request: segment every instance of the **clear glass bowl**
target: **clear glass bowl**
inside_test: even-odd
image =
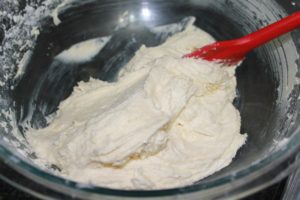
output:
[[[238,199],[261,189],[287,176],[300,164],[295,157],[300,147],[299,116],[299,76],[297,72],[299,67],[300,31],[295,31],[269,43],[249,54],[243,64],[237,70],[238,89],[235,104],[240,111],[242,118],[242,131],[249,135],[246,145],[241,148],[231,165],[212,175],[189,186],[165,190],[141,191],[116,190],[78,183],[59,177],[37,167],[32,160],[36,158],[28,149],[26,141],[23,136],[26,132],[26,124],[35,127],[44,127],[47,123],[44,117],[55,111],[59,102],[67,97],[76,83],[81,80],[87,80],[90,76],[112,82],[117,72],[133,55],[142,43],[151,46],[160,45],[169,34],[153,35],[148,28],[174,23],[178,23],[188,16],[196,16],[196,25],[205,30],[219,40],[235,38],[244,35],[279,19],[299,9],[299,2],[295,1],[265,0],[223,0],[215,1],[205,0],[175,1],[171,0],[139,1],[119,1],[115,0],[105,1],[90,0],[78,1],[60,7],[57,11],[61,22],[56,26],[48,12],[59,0],[44,4],[37,3],[37,9],[30,10],[25,1],[16,7],[5,0],[1,8],[8,13],[24,13],[23,18],[11,21],[2,17],[6,31],[0,32],[5,35],[2,43],[0,65],[1,94],[0,137],[0,178],[19,188],[42,198],[77,199],[129,199],[133,197],[165,199],[183,198],[188,199]],[[114,43],[105,52],[101,51],[94,61],[84,65],[68,67],[51,68],[50,64],[55,56],[75,43],[89,39],[111,35]],[[27,59],[21,61],[25,67],[18,71],[18,62],[24,55]],[[39,28],[39,35],[32,34],[35,26]],[[30,45],[24,46],[24,41],[31,41]]]

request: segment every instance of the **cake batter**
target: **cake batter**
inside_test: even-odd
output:
[[[60,175],[76,181],[95,184],[100,186],[121,189],[161,189],[185,186],[208,176],[230,164],[238,149],[245,143],[246,135],[240,134],[240,114],[232,103],[235,97],[236,80],[235,75],[235,67],[223,67],[216,63],[193,59],[183,59],[182,56],[215,40],[210,35],[190,24],[184,31],[173,36],[160,46],[148,48],[143,46],[120,73],[117,82],[110,83],[92,79],[88,82],[81,82],[75,87],[71,96],[61,103],[54,119],[50,125],[44,129],[28,131],[27,138],[37,156],[61,169]]]

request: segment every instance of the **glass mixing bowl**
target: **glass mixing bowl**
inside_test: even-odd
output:
[[[156,32],[150,31],[155,27],[175,23],[180,24],[174,30],[180,31],[187,16],[196,16],[195,24],[212,35],[218,40],[230,39],[242,36],[279,19],[299,9],[300,1],[265,0],[219,0],[215,1],[205,0],[151,0],[138,1],[128,0],[120,1],[116,0],[102,1],[93,0],[75,1],[60,5],[55,11],[51,11],[59,4],[61,0],[31,1],[18,1],[3,0],[0,4],[1,11],[0,18],[3,23],[0,33],[1,46],[0,51],[1,110],[0,117],[0,178],[21,189],[42,198],[75,199],[129,199],[135,197],[165,199],[183,198],[188,199],[238,199],[266,187],[271,184],[282,179],[295,169],[299,164],[295,157],[300,146],[299,115],[299,69],[300,33],[299,29],[273,41],[249,54],[237,71],[238,88],[235,104],[240,111],[242,119],[242,132],[248,133],[247,143],[239,151],[231,165],[214,174],[189,186],[164,190],[142,191],[131,191],[111,189],[70,181],[55,175],[44,169],[39,168],[34,162],[36,155],[31,153],[24,137],[28,126],[39,128],[48,124],[46,117],[55,111],[60,101],[68,97],[78,81],[87,80],[91,77],[113,82],[118,71],[134,54],[141,45],[154,46],[161,44],[172,32]],[[74,65],[67,65],[63,63],[53,63],[55,56],[76,43],[89,39],[111,35],[111,40],[92,61]]]

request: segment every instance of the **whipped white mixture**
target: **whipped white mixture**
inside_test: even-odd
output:
[[[196,27],[189,25],[186,30],[171,37],[161,46],[149,48],[143,46],[121,72],[117,82],[111,83],[93,79],[86,83],[80,82],[70,97],[61,103],[56,117],[48,127],[40,130],[30,130],[27,135],[27,139],[39,157],[59,167],[63,176],[81,182],[86,182],[106,187],[128,189],[158,189],[169,188],[187,185],[206,177],[226,166],[231,162],[237,151],[245,142],[247,135],[240,135],[240,115],[238,111],[232,104],[235,94],[236,83],[235,74],[235,67],[222,67],[218,64],[200,60],[182,58],[183,55],[214,41],[212,37]]]

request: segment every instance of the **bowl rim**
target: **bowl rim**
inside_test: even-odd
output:
[[[286,144],[270,155],[254,163],[247,167],[225,176],[221,178],[203,183],[199,183],[196,185],[190,185],[183,187],[170,189],[152,190],[127,190],[107,188],[84,183],[80,183],[52,174],[37,167],[22,158],[18,155],[14,154],[10,149],[5,147],[5,144],[0,144],[0,158],[6,163],[19,172],[29,178],[39,183],[55,190],[59,190],[67,194],[71,191],[76,192],[92,193],[100,195],[105,195],[119,197],[160,197],[176,195],[183,195],[198,192],[198,193],[208,191],[217,188],[221,188],[222,186],[231,185],[232,187],[225,188],[225,192],[231,192],[229,191],[238,188],[233,187],[237,181],[240,187],[246,184],[248,184],[256,178],[266,173],[271,169],[275,168],[280,164],[284,162],[300,149],[300,131],[296,131]],[[224,193],[224,190],[220,189],[220,193]],[[253,188],[259,186],[254,184]],[[67,191],[62,191],[63,187]]]

